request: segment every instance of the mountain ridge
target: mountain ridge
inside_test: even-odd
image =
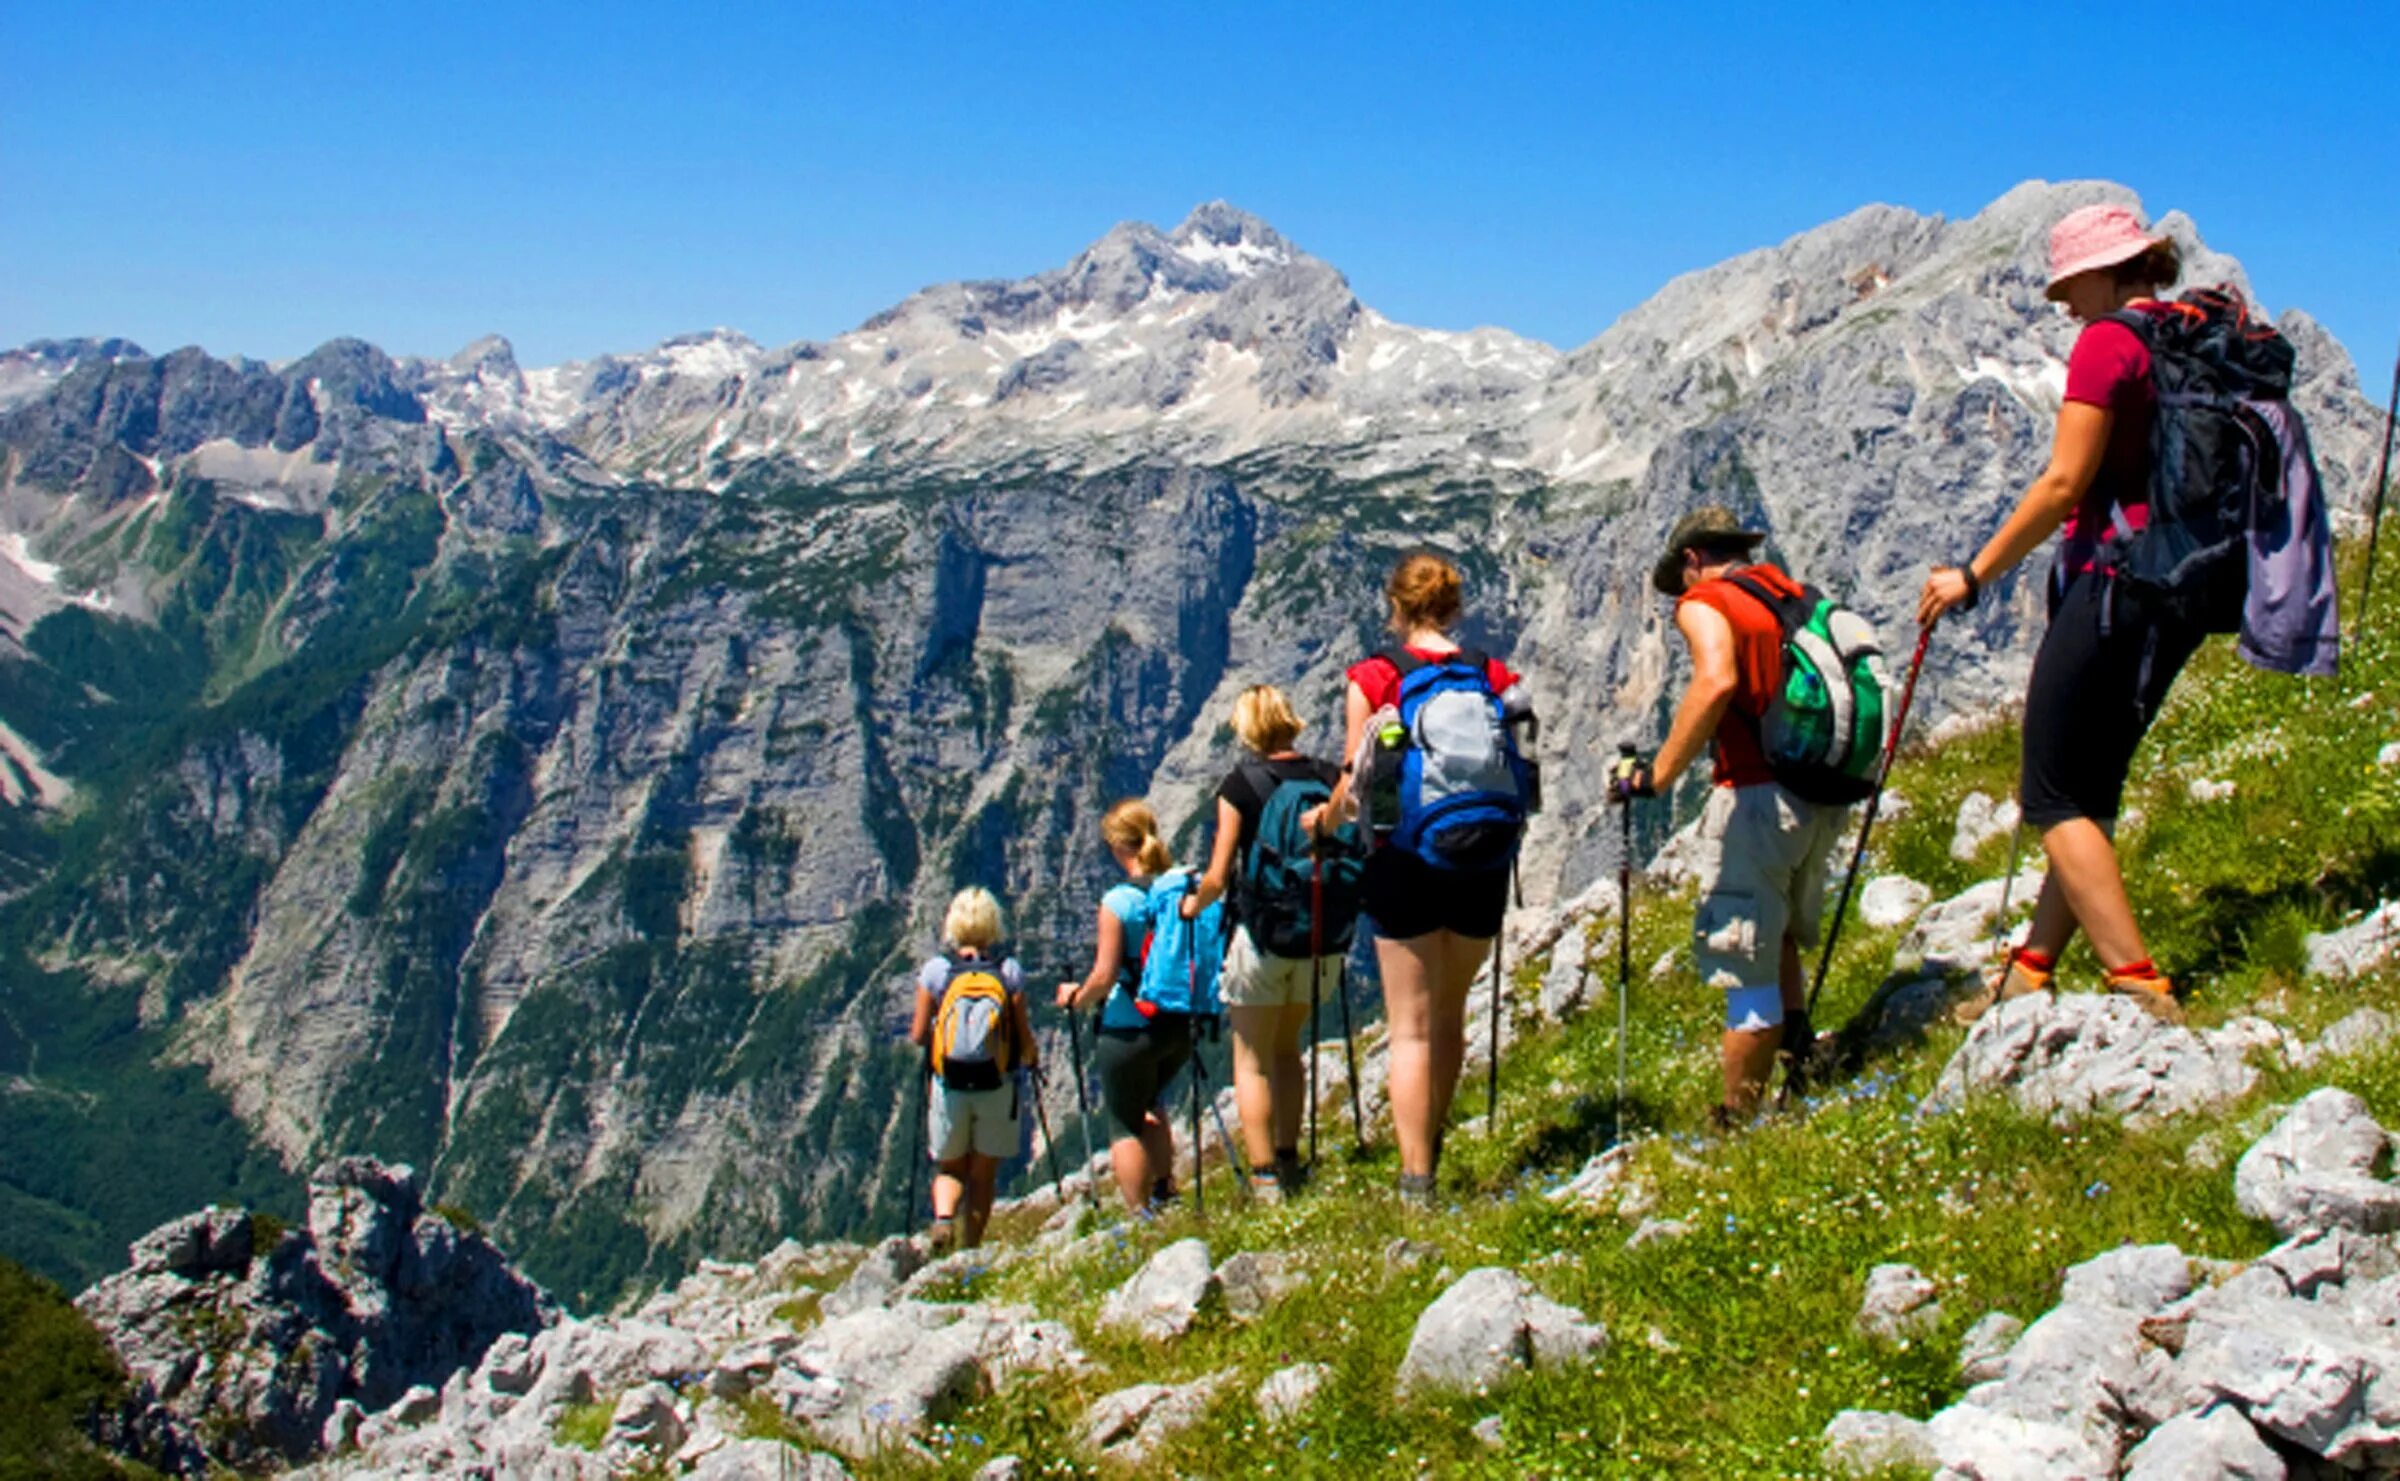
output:
[[[1528,838],[1524,885],[1536,904],[1573,895],[1615,862],[1591,757],[1661,725],[1678,656],[1645,580],[1651,553],[1683,508],[1717,498],[1773,531],[1773,553],[1899,632],[1922,568],[1997,519],[2041,466],[2070,327],[2039,295],[2047,218],[2119,187],[2026,185],[1964,224],[1875,207],[1675,283],[1572,356],[1387,324],[1328,267],[1230,211],[1168,232],[1125,226],[1050,275],[926,290],[835,342],[771,350],[714,331],[542,380],[489,339],[436,363],[338,339],[281,368],[95,341],[1,355],[0,748],[11,795],[66,803],[0,808],[0,1010],[43,1026],[60,987],[98,1027],[0,1035],[0,1066],[75,1094],[114,1095],[91,1043],[137,1044],[163,1079],[202,1068],[249,1138],[291,1169],[352,1151],[408,1162],[505,1232],[541,1277],[578,1300],[775,1232],[837,1233],[889,1220],[905,1149],[904,968],[957,884],[987,883],[1009,900],[1029,956],[1069,971],[1107,865],[1090,838],[1108,801],[1146,793],[1187,852],[1199,842],[1234,693],[1254,680],[1283,685],[1323,739],[1337,726],[1343,663],[1377,639],[1376,589],[1398,552],[1430,544],[1467,568],[1471,639],[1509,657],[1544,699],[1553,809]],[[1918,698],[1930,718],[1991,709],[2021,682],[2039,582],[2014,574],[1966,619]],[[2354,505],[2380,430],[2339,347],[2289,310],[2328,490]],[[25,1144],[99,1134],[56,1118],[0,1102],[0,1132]],[[38,1197],[65,1211],[92,1197],[63,1169]]]

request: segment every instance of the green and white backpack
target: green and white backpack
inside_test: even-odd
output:
[[[1724,578],[1769,609],[1781,629],[1783,682],[1759,723],[1762,748],[1776,781],[1805,802],[1844,806],[1866,799],[1873,791],[1888,724],[1889,678],[1878,638],[1871,623],[1809,585],[1801,585],[1799,596],[1784,596],[1751,576],[1736,571]]]

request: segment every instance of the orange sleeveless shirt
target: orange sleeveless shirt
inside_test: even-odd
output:
[[[1772,611],[1745,591],[1721,577],[1702,582],[1678,600],[1702,602],[1724,616],[1733,629],[1737,688],[1713,740],[1714,785],[1739,787],[1771,782],[1774,777],[1765,757],[1760,736],[1762,717],[1783,683],[1781,627]],[[1800,595],[1800,586],[1772,564],[1760,563],[1739,569],[1746,575],[1779,594]]]

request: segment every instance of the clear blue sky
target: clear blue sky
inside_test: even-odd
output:
[[[0,344],[88,333],[279,359],[348,333],[401,353],[446,354],[486,331],[509,334],[529,365],[646,346],[671,333],[724,323],[769,344],[838,333],[925,284],[1053,267],[1120,219],[1173,223],[1201,199],[1230,198],[1348,273],[1364,301],[1398,320],[1443,328],[1491,323],[1572,347],[1672,277],[1876,201],[1965,216],[2024,178],[2112,177],[2137,189],[2152,212],[2186,208],[2213,245],[2241,257],[2271,305],[2310,308],[2350,347],[2379,398],[2400,340],[2400,21],[2392,4],[1959,7],[1600,5],[702,5],[73,5],[0,0]]]

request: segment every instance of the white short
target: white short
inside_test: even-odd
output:
[[[933,1161],[952,1161],[972,1152],[1003,1161],[1018,1154],[1021,1132],[1017,1090],[1008,1084],[991,1090],[967,1091],[949,1089],[935,1084],[929,1123]]]
[[[1285,958],[1258,951],[1245,927],[1237,926],[1229,943],[1220,980],[1221,994],[1227,1006],[1243,1008],[1305,1006],[1310,1002],[1312,969],[1310,958]],[[1315,972],[1319,997],[1331,997],[1337,991],[1343,957],[1337,953],[1317,958]]]

